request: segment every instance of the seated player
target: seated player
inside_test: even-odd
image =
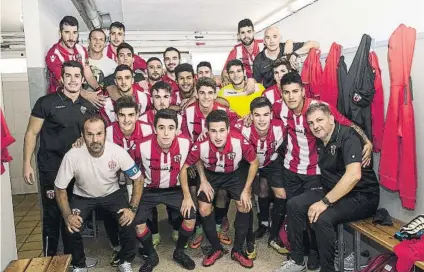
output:
[[[118,255],[119,261],[119,271],[132,272],[131,263],[135,256],[135,245],[133,237],[134,230],[132,224],[141,196],[142,184],[141,173],[134,161],[124,149],[106,140],[106,123],[98,114],[84,121],[82,132],[85,144],[82,148],[72,148],[65,156],[61,164],[55,183],[56,199],[66,223],[72,252],[72,263],[74,272],[87,272],[86,261],[80,229],[83,223],[94,209],[99,208],[115,215],[119,225],[119,237],[121,249]],[[121,170],[134,182],[134,189],[129,204],[125,189],[119,189],[118,174]],[[72,197],[69,202],[66,190],[67,186],[75,177],[75,183]]]
[[[198,194],[198,200],[199,210],[202,220],[203,229],[212,247],[212,251],[203,259],[202,266],[210,266],[223,256],[225,252],[219,240],[215,225],[215,217],[212,205],[215,193],[220,189],[226,190],[236,202],[237,210],[235,222],[235,239],[233,248],[231,253],[231,257],[244,267],[250,268],[253,267],[253,260],[248,259],[242,252],[242,247],[248,231],[251,214],[251,185],[256,175],[259,163],[255,152],[252,145],[245,141],[241,134],[229,128],[229,119],[225,111],[221,110],[213,110],[206,118],[206,126],[208,129],[208,135],[204,140],[196,142],[192,148],[185,164],[180,174],[180,179],[182,183],[187,183],[187,170],[191,165],[196,164],[200,179]],[[241,168],[242,159],[245,167]]]
[[[318,163],[321,170],[321,179],[322,185],[321,189],[307,191],[290,199],[287,204],[288,222],[288,237],[292,251],[290,260],[285,262],[280,268],[274,271],[288,272],[307,271],[304,260],[303,237],[303,230],[308,223],[315,230],[320,258],[321,271],[335,272],[334,259],[336,233],[334,228],[337,224],[355,221],[370,217],[376,212],[379,202],[379,186],[377,178],[372,167],[361,167],[363,145],[355,130],[351,127],[343,125],[337,122],[330,109],[325,103],[313,103],[308,109],[306,113],[308,125],[313,135],[317,137]]]
[[[114,111],[114,104],[117,99],[122,96],[128,96],[132,97],[136,101],[139,106],[139,114],[143,113],[151,107],[151,101],[150,96],[142,91],[138,84],[134,84],[133,72],[129,66],[125,65],[118,65],[116,69],[114,74],[115,78],[115,83],[118,89],[119,94],[120,95],[114,98],[111,96],[106,99],[104,107],[100,111],[102,117],[106,120],[108,125],[116,121],[116,115]]]
[[[178,177],[179,173],[185,162],[191,146],[190,140],[182,135],[177,136],[178,124],[177,113],[170,109],[164,109],[157,112],[154,123],[156,133],[147,137],[140,143],[139,147],[141,166],[144,176],[145,187],[142,197],[135,219],[137,237],[143,245],[145,255],[144,262],[140,268],[141,272],[151,271],[159,263],[159,258],[156,251],[153,246],[151,230],[145,225],[152,208],[162,204],[172,209],[173,213],[180,215],[180,210],[184,220],[180,227],[178,239],[173,255],[173,259],[184,268],[190,270],[195,269],[195,263],[184,251],[187,242],[192,233],[195,226],[195,206],[191,198],[187,182],[183,180],[179,181]]]

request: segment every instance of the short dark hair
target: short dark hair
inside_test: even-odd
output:
[[[267,107],[269,107],[272,112],[272,104],[267,97],[261,96],[263,97],[258,97],[252,100],[251,104],[250,105],[250,110],[252,114],[254,110],[258,108]]]
[[[209,87],[212,88],[216,93],[217,85],[214,79],[207,77],[203,77],[199,79],[198,78],[196,85],[196,89],[198,90],[203,86]]]
[[[127,70],[131,72],[131,75],[133,75],[133,71],[128,65],[124,64],[122,64],[118,65],[115,69],[114,74],[116,77],[117,72],[122,71],[123,71]]]
[[[82,64],[80,62],[76,61],[65,61],[62,66],[61,71],[61,76],[63,77],[65,72],[65,68],[68,67],[70,67],[79,68],[81,72],[82,77],[84,77],[84,73]]]
[[[293,71],[293,70],[290,63],[287,59],[283,58],[279,58],[275,60],[272,63],[272,67],[273,69],[277,68],[282,65],[286,66],[286,67],[289,72]]]
[[[251,20],[247,18],[245,19],[244,19],[240,21],[239,20],[238,27],[238,32],[240,32],[240,29],[244,27],[252,27],[253,30],[254,28],[254,26]]]
[[[90,123],[96,122],[98,121],[102,121],[104,125],[104,131],[106,131],[107,124],[104,118],[99,114],[92,114],[94,115],[90,115],[86,120],[85,118],[82,128],[82,134],[86,133],[85,132],[85,124],[89,122]]]
[[[199,68],[202,67],[208,67],[212,72],[212,67],[210,63],[211,62],[205,61],[200,62],[197,66],[197,67],[196,71],[198,72]]]
[[[169,119],[174,121],[176,125],[176,128],[178,128],[178,119],[177,112],[174,110],[167,108],[169,109],[162,109],[157,112],[154,119],[154,125],[156,129],[157,124],[159,119]]]
[[[122,108],[133,108],[137,114],[139,111],[139,106],[132,96],[121,96],[123,97],[118,98],[115,103],[114,108],[115,113],[118,115]]]
[[[237,59],[232,59],[234,60],[229,61],[226,66],[226,69],[229,74],[229,71],[232,66],[241,66],[243,71],[244,71],[244,66],[241,60]]]
[[[150,91],[152,95],[154,90],[159,91],[160,89],[164,89],[167,92],[171,94],[172,93],[172,89],[170,85],[167,83],[163,81],[159,81],[157,82],[152,86],[150,90]]]
[[[194,77],[194,72],[193,67],[192,65],[187,63],[182,63],[184,64],[179,64],[175,69],[175,74],[177,79],[179,75],[179,73],[184,72],[190,72]]]
[[[178,56],[181,61],[181,54],[179,50],[174,47],[169,47],[167,48],[166,48],[163,54],[163,58],[165,59],[165,55],[167,52],[174,51],[178,53]]]
[[[118,46],[116,52],[118,56],[120,51],[120,50],[125,49],[129,49],[134,57],[134,50],[132,46],[129,44],[124,42],[122,43]]]
[[[206,126],[208,130],[210,126],[210,123],[217,122],[225,122],[227,129],[229,126],[229,119],[227,114],[226,111],[222,110],[212,110],[214,111],[210,112],[206,118]]]
[[[125,25],[122,23],[118,21],[116,21],[112,23],[109,27],[109,31],[111,31],[113,27],[120,29],[123,29],[124,33],[125,31]]]
[[[75,17],[71,16],[67,16],[63,17],[59,24],[60,31],[62,31],[65,25],[72,26],[76,26],[78,30],[79,28],[79,23],[77,19]]]
[[[303,83],[300,74],[296,71],[291,71],[283,76],[280,82],[281,86],[288,85],[294,83],[296,83],[303,87]]]
[[[330,109],[327,103],[322,102],[319,102],[315,103],[311,103],[306,112],[306,116],[307,116],[315,112],[316,111],[320,110],[321,111],[328,116],[332,114]]]
[[[104,29],[98,28],[94,28],[96,29],[91,30],[89,34],[88,39],[91,40],[92,33],[97,32],[101,32],[104,36],[106,41],[106,33],[102,30]]]
[[[150,62],[155,61],[159,61],[162,65],[162,61],[158,58],[156,57],[152,57],[148,59],[146,63],[147,63],[147,66]]]

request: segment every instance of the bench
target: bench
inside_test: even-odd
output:
[[[6,267],[5,272],[64,272],[68,271],[71,261],[71,255],[62,255],[58,256],[50,257],[45,257],[29,259],[21,259],[13,261]]]
[[[361,235],[365,236],[387,249],[393,252],[394,248],[400,241],[394,238],[394,235],[399,229],[406,224],[401,221],[396,219],[392,219],[393,223],[393,226],[384,226],[377,224],[372,224],[372,218],[362,220],[346,224],[354,230],[354,244],[355,266],[355,271],[360,271],[360,249]],[[338,240],[339,252],[343,252],[343,231],[343,224],[338,224]],[[339,257],[339,262],[340,271],[343,271],[344,265],[344,258],[342,257]],[[424,270],[424,261],[419,262],[415,262],[415,266]],[[338,255],[343,256],[343,253]]]

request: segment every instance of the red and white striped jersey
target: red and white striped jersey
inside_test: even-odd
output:
[[[181,129],[184,134],[189,136],[194,143],[198,137],[206,127],[206,118],[201,111],[200,108],[199,102],[196,102],[191,105],[183,112],[182,111],[183,119]],[[214,102],[213,110],[222,110],[226,111],[230,121],[230,125],[233,126],[238,122],[239,116],[234,112],[223,106],[218,103]]]
[[[141,87],[136,83],[132,85],[133,91],[133,97],[139,106],[140,115],[141,114],[142,114],[147,110],[151,108],[151,97],[142,91],[141,92]],[[108,125],[116,121],[116,117],[114,109],[115,101],[114,101],[109,97],[107,97],[104,106],[100,109],[100,113],[101,115],[106,121]]]
[[[132,68],[134,71],[139,70],[145,71],[147,67],[147,63],[144,59],[139,56],[135,54],[133,55],[134,59],[133,66]],[[109,43],[104,49],[102,54],[113,60],[116,62],[117,62],[117,55],[112,48],[112,44]]]
[[[148,123],[152,125],[153,127],[154,123],[155,113],[153,109],[149,109],[151,110],[148,110],[144,113],[141,115],[140,115],[139,119],[140,121]],[[183,117],[179,114],[177,114],[178,122],[178,129],[181,130],[181,128]]]
[[[166,83],[170,85],[172,90],[174,91],[172,92],[179,92],[179,88],[177,82],[169,77],[166,73],[162,78],[161,80]]]
[[[170,105],[180,105],[183,99],[181,96],[181,94],[179,90],[175,91],[173,91],[172,95],[171,93],[171,98]]]
[[[277,84],[275,84],[266,89],[261,95],[267,97],[269,101],[273,104],[277,101],[281,99],[282,99],[281,93],[279,89]]]
[[[204,167],[210,171],[222,173],[230,173],[237,170],[242,160],[243,159],[251,163],[256,159],[256,154],[253,146],[247,141],[244,138],[238,131],[230,130],[223,150],[219,151],[214,144],[210,140],[208,136],[202,141],[198,141],[194,143],[186,162],[187,165],[192,165],[200,160],[204,163]]]
[[[133,160],[139,165],[140,161],[140,154],[139,143],[146,137],[150,135],[154,134],[153,126],[147,123],[142,122],[138,120],[135,125],[135,129],[131,136],[127,139],[120,129],[118,122],[114,122],[106,128],[106,140],[114,143],[120,146],[126,150],[130,155]]]
[[[240,43],[234,46],[234,47],[230,52],[224,67],[224,70],[228,62],[234,59],[238,59],[241,60],[244,66],[245,71],[248,78],[252,78],[253,76],[253,62],[255,58],[264,48],[264,44],[263,40],[254,40],[253,42],[253,46],[254,46],[252,54],[250,54],[242,43]]]
[[[190,140],[186,137],[181,135],[176,136],[168,152],[167,153],[163,152],[157,141],[157,135],[154,134],[147,137],[141,142],[139,147],[141,156],[141,168],[145,177],[145,187],[154,188],[168,188],[178,186],[180,185],[178,176],[181,169],[185,163],[191,146]]]
[[[80,62],[84,66],[88,61],[88,53],[86,49],[81,45],[76,43],[71,54],[61,45],[60,39],[59,42],[53,45],[49,50],[45,58],[46,65],[48,69],[49,75],[49,84],[48,93],[53,93],[57,91],[58,87],[60,87],[61,71],[63,63],[67,61],[76,61]]]
[[[320,102],[325,104],[325,102],[309,98],[305,98],[304,104],[301,114],[297,115],[291,110],[287,106],[282,100],[277,101],[273,106],[274,118],[278,118],[282,120],[287,129],[288,142],[284,160],[284,167],[295,173],[307,175],[316,175],[320,174],[320,169],[318,165],[318,157],[316,145],[316,139],[310,130],[307,122],[306,113],[307,110],[311,104]],[[353,123],[336,110],[336,108],[327,104],[336,121],[343,125],[349,126]]]
[[[278,155],[278,151],[279,147],[283,144],[286,134],[286,129],[284,123],[280,120],[276,119],[272,119],[266,138],[262,139],[258,134],[254,124],[253,123],[248,127],[243,125],[244,120],[240,120],[236,125],[235,128],[237,128],[248,142],[253,146],[256,151],[257,156],[259,161],[259,167],[261,168],[266,166],[276,159],[277,159]]]

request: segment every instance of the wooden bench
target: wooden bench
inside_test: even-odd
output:
[[[59,256],[49,257],[45,257],[29,259],[21,259],[13,261],[6,267],[5,272],[68,272],[71,261],[71,255],[61,255]]]
[[[355,266],[355,271],[360,271],[360,249],[361,235],[363,235],[374,241],[385,248],[393,252],[395,247],[400,241],[395,238],[394,239],[394,235],[399,229],[406,224],[401,221],[396,219],[392,219],[393,223],[393,226],[384,226],[377,224],[372,224],[372,218],[362,220],[346,224],[354,230],[354,244]],[[338,225],[339,253],[344,251],[339,249],[343,248],[343,224]],[[344,258],[339,258],[339,263],[340,271],[343,271],[344,265]],[[414,266],[424,269],[424,262],[416,262]],[[344,256],[342,254],[338,256]]]

